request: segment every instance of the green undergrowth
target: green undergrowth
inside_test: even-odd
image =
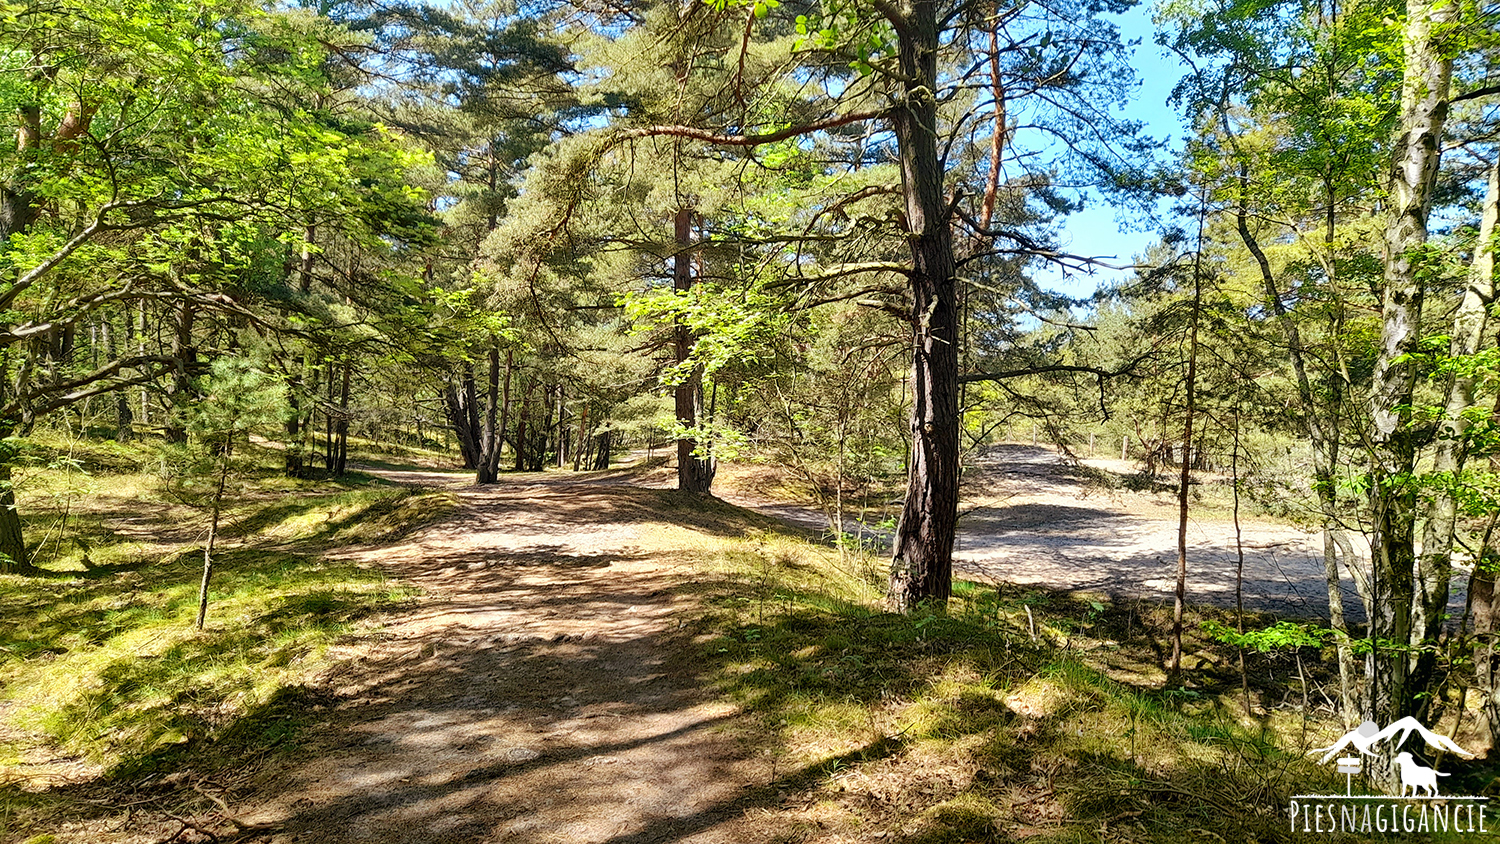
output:
[[[193,630],[201,556],[190,552],[156,564],[116,568],[78,579],[5,577],[0,607],[8,623],[0,635],[0,669],[15,725],[44,733],[63,747],[124,773],[150,764],[168,748],[219,737],[242,717],[265,706],[315,672],[325,648],[376,611],[407,599],[410,593],[372,570],[322,562],[315,555],[241,548],[220,555],[206,630]],[[276,744],[285,734],[255,736],[257,743]]]
[[[804,836],[927,844],[1024,840],[1038,842],[1160,841],[1266,842],[1338,839],[1292,832],[1285,813],[1290,794],[1341,791],[1344,784],[1307,757],[1301,715],[1274,710],[1246,718],[1240,705],[1238,674],[1223,671],[1227,648],[1200,636],[1192,637],[1185,684],[1167,687],[1157,665],[1168,618],[1148,608],[1018,588],[957,583],[948,610],[902,616],[883,611],[875,566],[785,537],[765,537],[717,555],[724,578],[703,590],[708,611],[701,637],[721,692],[747,711],[754,724],[742,738],[767,764],[783,818]],[[1258,701],[1285,698],[1287,666],[1266,664],[1251,678]],[[1339,725],[1315,720],[1307,726],[1313,736],[1338,736]]]
[[[270,461],[235,484],[221,527],[205,631],[193,630],[207,514],[178,500],[151,470],[159,445],[39,439],[31,444],[17,487],[19,506],[41,575],[0,577],[0,711],[13,728],[10,747],[0,742],[0,765],[12,765],[26,752],[23,743],[45,741],[123,777],[171,767],[182,755],[239,757],[291,745],[301,716],[315,707],[305,684],[326,665],[329,646],[372,625],[376,613],[406,603],[414,594],[375,568],[328,560],[330,549],[391,540],[452,510],[457,501],[447,492],[399,488],[358,472],[337,480],[287,480]]]

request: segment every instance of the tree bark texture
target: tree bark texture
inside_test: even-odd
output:
[[[1419,272],[1427,239],[1427,222],[1437,175],[1452,66],[1434,35],[1435,25],[1441,26],[1452,14],[1451,4],[1410,0],[1404,40],[1405,64],[1398,130],[1389,185],[1389,216],[1383,240],[1384,278],[1381,313],[1382,327],[1371,391],[1371,476],[1370,480],[1372,572],[1370,633],[1376,644],[1365,660],[1369,687],[1367,716],[1383,724],[1414,713],[1417,689],[1409,682],[1412,661],[1405,648],[1423,633],[1413,625],[1413,605],[1417,591],[1414,550],[1416,497],[1413,481],[1416,447],[1408,424],[1416,372],[1409,355],[1416,351],[1420,340],[1424,289]],[[1371,766],[1377,784],[1390,786],[1394,777],[1384,759]]]
[[[1497,623],[1497,613],[1500,609],[1500,599],[1495,569],[1497,561],[1486,553],[1470,579],[1470,599],[1473,613],[1474,667],[1479,698],[1479,711],[1476,726],[1484,750],[1491,759],[1500,748],[1500,634],[1500,627]]]
[[[697,438],[683,437],[677,441],[678,490],[705,495],[710,494],[716,467],[707,454],[701,454]],[[693,211],[689,208],[682,208],[674,215],[674,233],[677,250],[673,266],[674,291],[685,292],[693,287],[693,278],[691,266],[692,225]],[[694,428],[702,417],[702,368],[696,365],[689,374],[674,390],[675,417],[679,425],[685,428]],[[689,359],[695,341],[688,326],[678,325],[674,333],[674,360],[680,364]]]
[[[958,314],[954,257],[948,207],[943,192],[943,173],[937,149],[937,57],[939,36],[937,4],[928,0],[915,0],[899,26],[898,62],[904,80],[892,120],[898,144],[912,261],[910,283],[913,299],[912,411],[910,425],[912,447],[906,495],[894,542],[888,597],[894,609],[905,613],[924,603],[945,604],[951,594],[952,555],[957,519],[959,454],[958,357]]]

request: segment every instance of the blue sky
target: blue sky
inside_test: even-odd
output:
[[[1151,20],[1152,4],[1147,0],[1118,18],[1121,34],[1127,40],[1139,39],[1141,43],[1134,48],[1133,66],[1140,84],[1124,116],[1145,123],[1151,136],[1168,140],[1174,150],[1181,148],[1184,130],[1178,115],[1166,102],[1172,89],[1185,73],[1180,61],[1154,43],[1154,27]],[[1115,256],[1119,264],[1128,263],[1156,238],[1153,230],[1139,231],[1143,221],[1128,218],[1122,223],[1120,217],[1129,211],[1118,211],[1093,195],[1083,211],[1068,217],[1060,245],[1067,251],[1086,256]],[[1100,269],[1091,275],[1074,273],[1065,277],[1053,268],[1038,273],[1038,280],[1046,287],[1071,296],[1086,296],[1102,284],[1117,280],[1128,273]]]

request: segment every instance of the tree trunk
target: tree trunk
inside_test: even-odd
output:
[[[301,389],[302,381],[301,374],[288,377],[287,386],[288,406],[289,410],[284,427],[286,438],[283,459],[284,474],[289,477],[302,478],[304,469],[301,448],[300,426],[301,412]]]
[[[25,185],[18,182],[8,182],[0,186],[0,240],[8,241],[11,235],[23,232],[34,222],[38,211],[36,194]],[[18,106],[17,115],[19,125],[17,133],[17,149],[23,160],[32,160],[40,144],[41,135],[40,120],[40,106],[35,103]]]
[[[172,354],[174,369],[171,403],[174,412],[166,424],[166,438],[168,442],[181,443],[186,441],[187,435],[181,415],[195,397],[192,381],[192,377],[197,368],[197,352],[192,340],[196,314],[191,301],[183,301],[177,308],[172,345]]]
[[[1302,410],[1303,427],[1313,453],[1314,491],[1318,498],[1323,529],[1325,588],[1329,609],[1331,628],[1336,632],[1335,647],[1339,667],[1342,717],[1347,728],[1352,724],[1358,707],[1353,690],[1354,663],[1340,585],[1337,549],[1342,548],[1352,567],[1352,548],[1340,523],[1335,490],[1335,472],[1339,449],[1339,421],[1343,392],[1342,382],[1329,391],[1331,402],[1325,419],[1311,383],[1300,329],[1285,307],[1268,259],[1249,228],[1247,202],[1249,166],[1242,163],[1240,171],[1240,199],[1236,212],[1236,223],[1241,239],[1259,267],[1265,294],[1287,346]],[[1335,278],[1336,263],[1330,254],[1330,282]]]
[[[457,385],[450,382],[443,387],[440,393],[445,413],[458,445],[465,469],[474,470],[479,464],[479,449],[476,434],[468,425],[469,416],[464,405],[464,395]]]
[[[514,365],[513,357],[514,349],[508,349],[506,359],[505,374],[503,379],[501,413],[496,435],[495,452],[492,459],[498,471],[498,465],[505,443],[512,407],[511,388]]]
[[[116,423],[114,439],[125,444],[133,439],[133,415],[130,405],[128,390],[121,389],[114,394]],[[106,318],[102,325],[104,345],[109,359],[115,360],[120,357],[115,328],[110,319]],[[124,322],[127,329],[126,350],[130,347],[132,338],[129,329],[131,321],[128,313]]]
[[[335,362],[329,361],[327,377],[325,382],[324,413],[324,466],[326,475],[332,476],[334,471],[334,431],[335,425],[333,411],[335,404]],[[420,445],[422,441],[420,433],[418,439]]]
[[[12,472],[9,458],[0,459],[0,574],[32,574],[38,571],[32,564],[24,542],[22,525],[19,515],[12,480]]]
[[[561,389],[550,385],[543,385],[540,400],[545,409],[545,415],[541,426],[536,435],[537,440],[534,461],[530,467],[531,471],[543,471],[545,468],[549,442],[554,428],[553,412],[554,408],[553,402],[548,400],[554,389]]]
[[[1453,548],[1457,521],[1456,501],[1449,485],[1464,468],[1466,457],[1465,436],[1471,424],[1463,413],[1475,404],[1476,376],[1468,373],[1450,378],[1443,417],[1437,431],[1432,472],[1438,483],[1425,499],[1422,553],[1418,563],[1419,600],[1414,609],[1413,632],[1419,642],[1436,642],[1441,633],[1446,612],[1452,570],[1451,553]],[[1494,297],[1494,240],[1500,208],[1500,156],[1490,167],[1481,225],[1465,294],[1452,323],[1449,353],[1454,358],[1475,355],[1486,331],[1488,307]],[[1425,651],[1419,659],[1414,678],[1418,684],[1426,683],[1435,665],[1437,654]]]
[[[306,295],[310,293],[314,274],[314,257],[313,244],[315,243],[317,230],[315,225],[310,224],[305,227],[304,234],[304,240],[299,257],[298,288],[301,294]]]
[[[678,490],[705,495],[710,494],[716,468],[695,437],[682,437],[677,440]],[[690,291],[694,283],[691,266],[692,223],[693,211],[683,207],[674,216],[674,230],[677,249],[673,269],[674,290],[680,292]],[[685,379],[674,388],[675,419],[682,428],[696,428],[702,415],[702,369],[696,365]],[[694,342],[690,329],[683,324],[675,328],[674,359],[679,365],[689,359]]]
[[[596,470],[605,470],[609,468],[611,456],[613,430],[606,429],[596,437],[596,450],[594,462],[592,468]]]
[[[335,477],[342,477],[347,470],[348,439],[350,424],[349,401],[353,363],[352,360],[345,362],[342,374],[339,395],[339,413],[336,425],[336,438],[333,473]]]
[[[1399,128],[1389,190],[1390,217],[1384,234],[1384,281],[1381,335],[1371,389],[1371,504],[1372,594],[1371,638],[1396,643],[1396,648],[1375,648],[1366,658],[1369,692],[1367,717],[1384,724],[1414,713],[1418,690],[1409,682],[1411,663],[1405,646],[1421,638],[1421,630],[1413,628],[1413,602],[1416,595],[1414,546],[1416,493],[1412,480],[1416,449],[1409,422],[1416,371],[1411,357],[1420,342],[1424,289],[1419,272],[1427,239],[1427,223],[1438,167],[1452,66],[1432,30],[1444,26],[1453,14],[1451,4],[1410,0],[1404,42],[1404,72]],[[1371,770],[1376,783],[1389,788],[1395,780],[1384,753]]]
[[[220,458],[220,470],[216,489],[212,502],[211,524],[204,552],[204,563],[198,599],[198,609],[195,628],[201,631],[205,624],[208,605],[208,593],[211,576],[213,572],[213,555],[221,513],[222,502],[231,465],[232,444],[226,444]]]
[[[1477,729],[1482,751],[1492,760],[1500,749],[1500,625],[1496,615],[1500,608],[1500,590],[1497,590],[1496,567],[1500,561],[1492,556],[1488,547],[1484,547],[1469,581],[1469,593],[1473,616],[1472,625],[1474,644],[1474,667],[1479,698]]]
[[[527,466],[528,443],[527,438],[530,418],[531,398],[530,384],[523,392],[515,442],[515,471],[524,471]]]
[[[952,552],[957,522],[959,452],[958,369],[958,319],[955,268],[948,209],[943,193],[943,175],[938,155],[936,109],[938,29],[936,4],[930,0],[914,0],[900,30],[898,58],[905,91],[892,119],[899,150],[913,268],[909,279],[913,296],[912,450],[905,502],[894,542],[889,588],[890,602],[897,611],[908,612],[923,603],[945,604],[951,593]]]
[[[556,399],[557,417],[555,425],[555,432],[556,452],[554,456],[554,464],[559,469],[564,467],[571,439],[568,435],[565,423],[567,409],[564,397],[564,387],[560,382],[556,388]]]
[[[303,478],[312,475],[315,462],[315,446],[314,422],[320,385],[321,369],[315,362],[317,357],[311,349],[304,352],[303,371],[304,400],[300,412],[297,450],[300,456]]]
[[[143,299],[139,304],[136,315],[137,321],[136,334],[137,342],[136,351],[138,355],[145,356],[147,348],[147,312],[146,303]],[[151,426],[151,419],[149,399],[150,391],[146,384],[142,384],[139,389],[140,422],[145,429],[149,430]]]
[[[1187,530],[1189,510],[1189,488],[1194,419],[1196,407],[1196,359],[1198,351],[1198,326],[1201,310],[1202,258],[1195,258],[1193,268],[1193,296],[1189,330],[1189,349],[1185,387],[1185,415],[1178,500],[1179,516],[1177,535],[1178,554],[1174,595],[1171,662],[1168,670],[1169,684],[1180,680],[1187,566]],[[1200,215],[1199,240],[1199,256],[1202,248],[1202,218]]]
[[[577,439],[573,449],[573,470],[577,471],[583,466],[587,456],[588,439],[587,432],[587,426],[589,415],[589,405],[586,400],[580,409]]]
[[[503,397],[502,392],[498,346],[498,341],[493,338],[488,352],[489,374],[484,427],[481,434],[476,482],[480,484],[494,484],[498,478],[498,468],[506,421],[501,414],[502,405],[507,404],[513,353],[508,351],[506,359]]]

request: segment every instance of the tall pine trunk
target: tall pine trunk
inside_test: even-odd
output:
[[[950,596],[959,486],[958,323],[955,264],[947,203],[943,194],[943,173],[937,149],[936,89],[937,85],[938,9],[932,0],[915,0],[899,26],[898,62],[903,77],[901,99],[892,118],[898,145],[912,261],[911,276],[913,338],[911,436],[912,445],[906,496],[894,543],[888,597],[896,610],[906,612],[923,603],[945,604]]]

